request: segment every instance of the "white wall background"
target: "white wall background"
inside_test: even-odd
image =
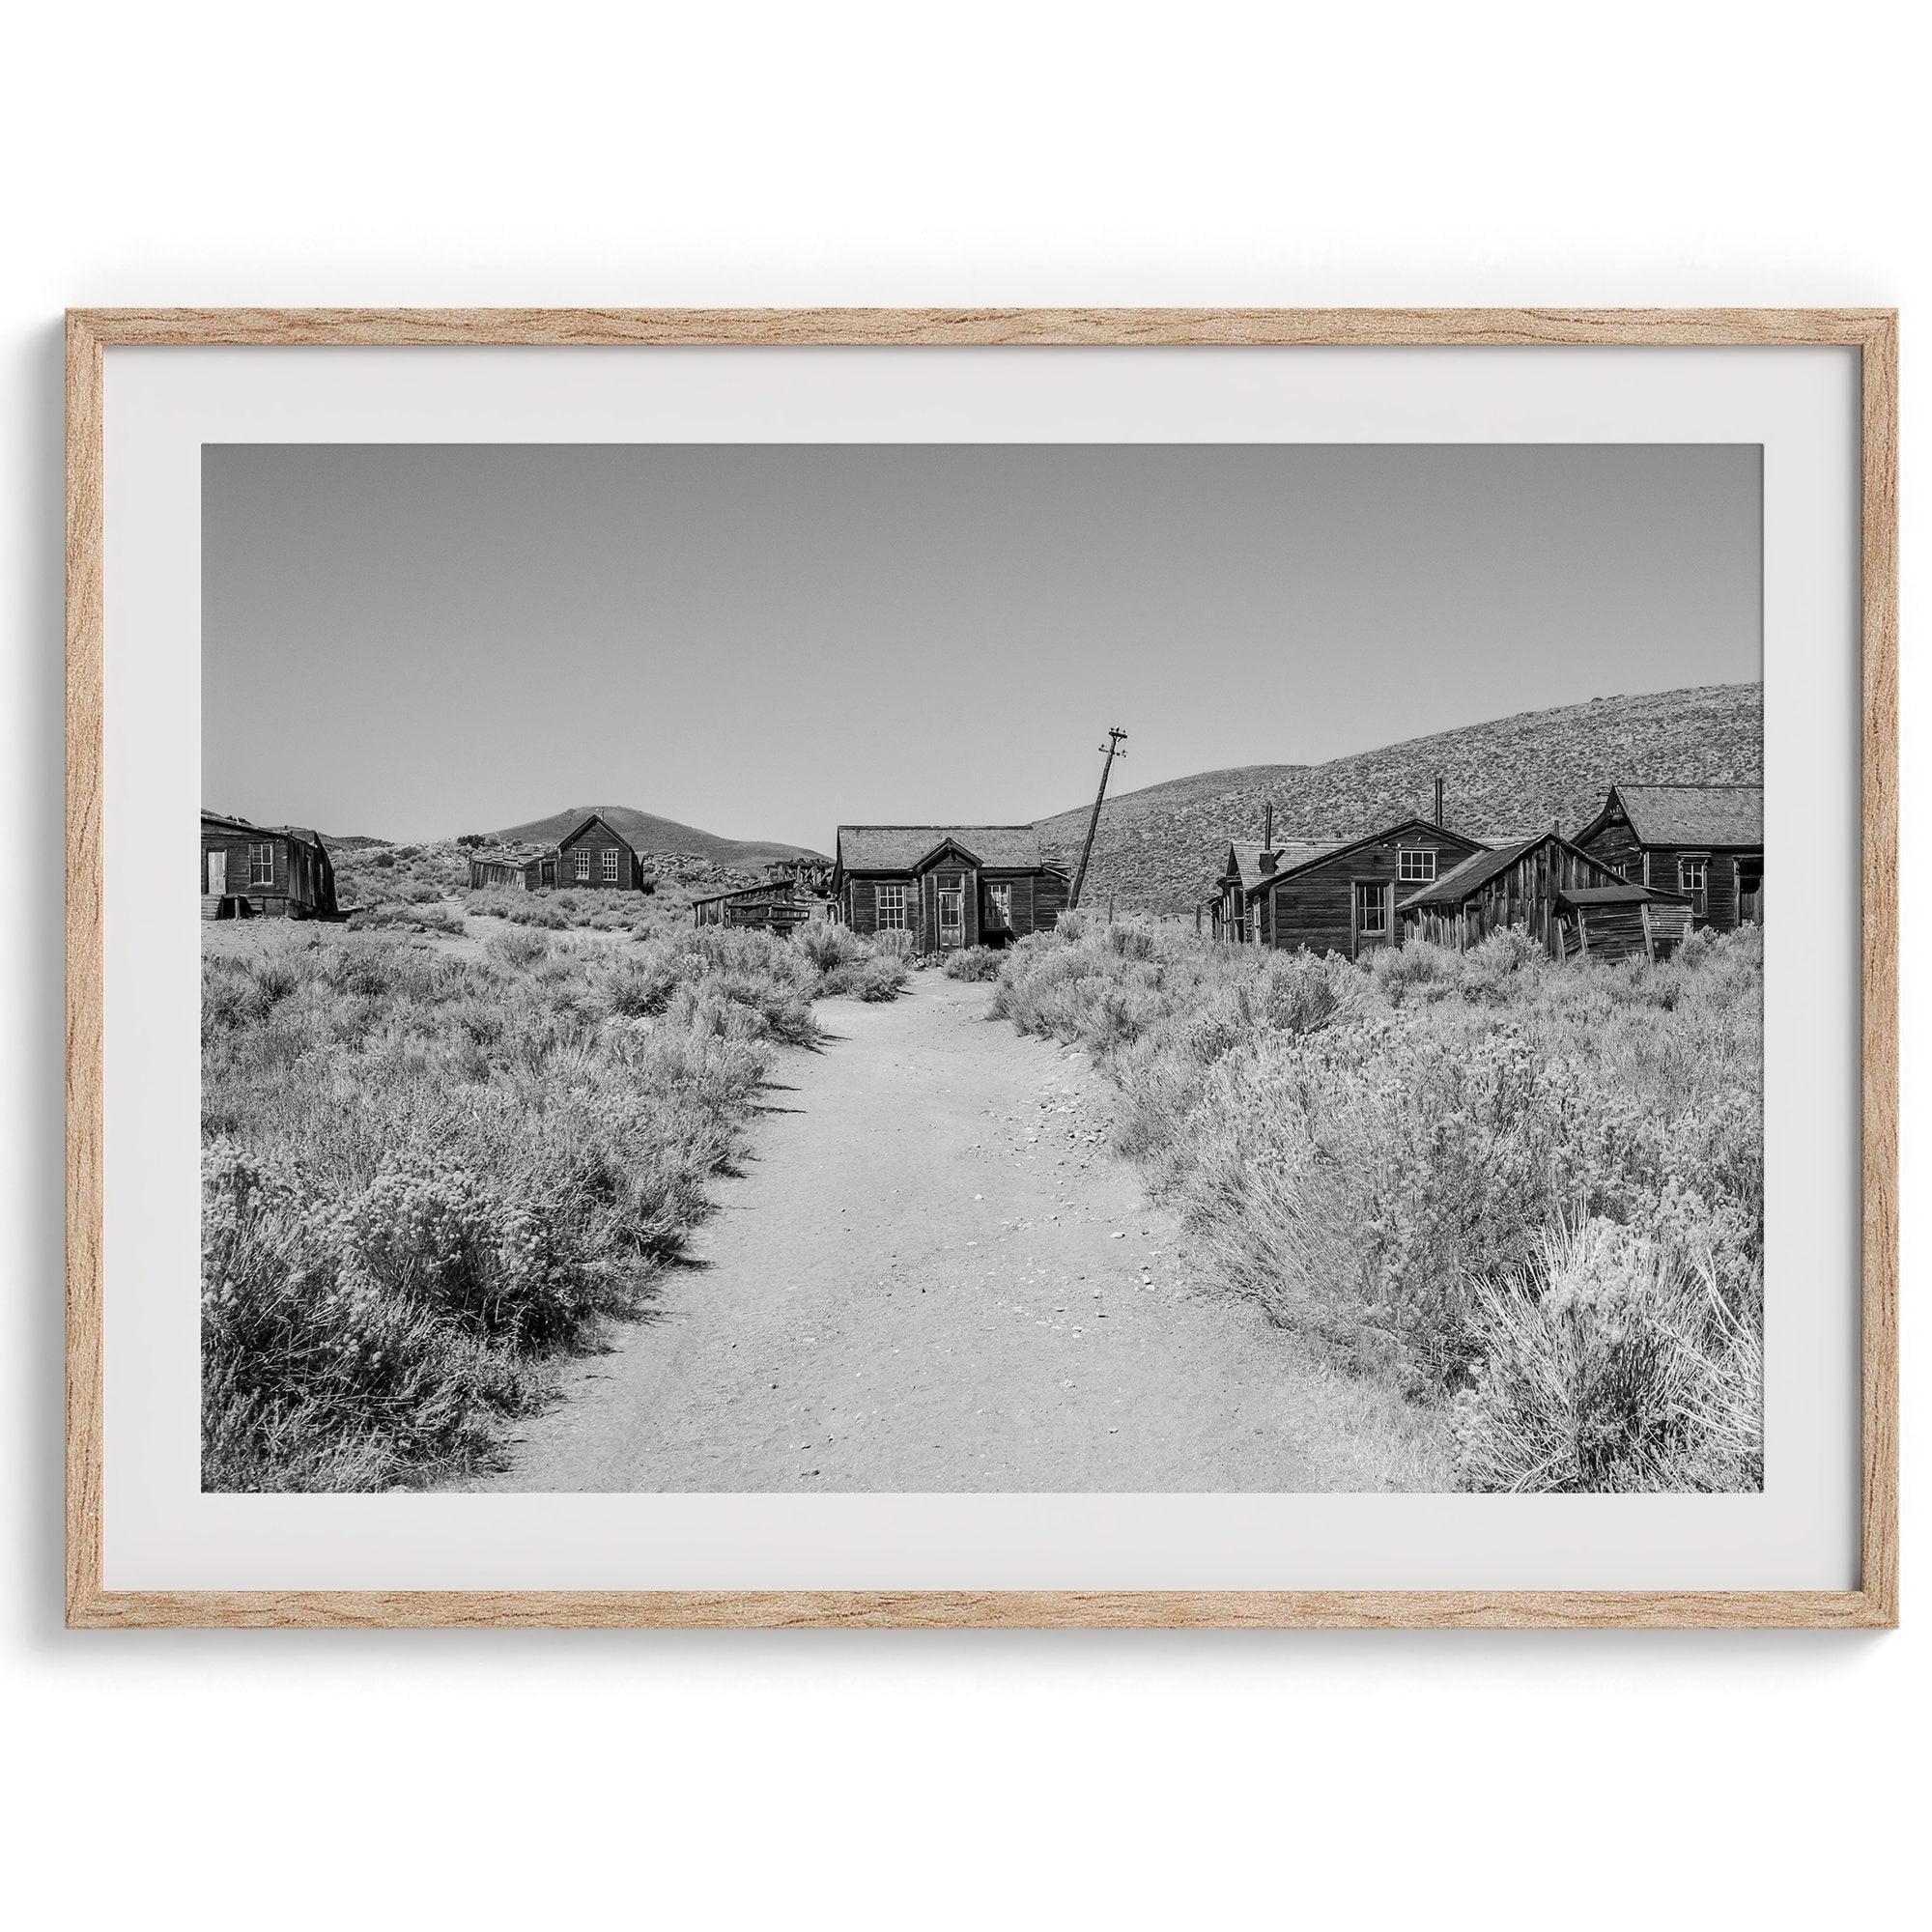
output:
[[[1893,1635],[478,1635],[67,1634],[58,1626],[60,335],[64,304],[736,302],[1895,303],[1907,309],[1907,398],[1917,400],[1915,313],[1932,295],[1918,182],[1926,162],[1906,9],[1548,5],[790,7],[125,5],[16,15],[8,37],[0,534],[5,674],[0,792],[14,857],[0,971],[6,1134],[0,1467],[8,1562],[0,1626],[8,1901],[25,1924],[405,1925],[964,1923],[1774,1925],[1899,1918],[1923,1815],[1907,1783],[1922,1767],[1929,1667],[1923,1629]],[[1908,1549],[1927,1533],[1921,1445],[1908,1410]],[[1922,1087],[1923,1029],[1909,1011],[1908,1100]],[[1915,590],[1924,520],[1908,499],[1906,580]],[[1918,1220],[1907,1224],[1907,1301],[1925,1262]],[[1908,851],[1917,850],[1922,787],[1908,785]],[[1925,739],[1909,678],[1907,757]],[[1908,1115],[1908,1192],[1926,1167]],[[1907,480],[1925,438],[1908,408]]]

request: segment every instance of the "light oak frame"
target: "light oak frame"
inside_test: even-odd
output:
[[[1887,1627],[1898,1622],[1897,1064],[1897,316],[1885,309],[127,309],[71,311],[67,327],[67,1622],[73,1627]],[[1820,346],[1855,348],[1861,356],[1862,545],[1862,1198],[1861,1576],[1858,1589],[1839,1591],[109,1591],[102,1580],[102,354],[113,346],[451,346],[451,345]]]

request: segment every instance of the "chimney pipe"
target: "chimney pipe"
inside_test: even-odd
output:
[[[1439,829],[1445,826],[1444,810],[1445,780],[1439,774],[1435,781],[1435,800],[1434,822]]]
[[[1264,851],[1271,851],[1273,847],[1273,809],[1271,800],[1264,803],[1263,836],[1262,844]]]

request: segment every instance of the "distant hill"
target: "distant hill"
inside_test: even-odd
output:
[[[1610,783],[1618,781],[1752,781],[1762,778],[1762,686],[1753,682],[1612,697],[1470,725],[1317,765],[1259,765],[1200,774],[1111,798],[1103,810],[1084,900],[1089,905],[1114,895],[1122,908],[1181,914],[1208,895],[1220,844],[1262,837],[1264,807],[1272,801],[1277,838],[1357,838],[1408,812],[1430,812],[1435,777],[1446,780],[1446,818],[1452,827],[1479,837],[1525,836],[1559,819],[1572,832],[1596,813]],[[1076,862],[1092,806],[1038,821],[1043,839],[1069,867]]]
[[[599,813],[640,853],[696,855],[717,866],[759,867],[777,859],[825,857],[808,848],[779,843],[731,839],[627,807],[586,806],[569,808],[551,816],[493,833],[489,836],[505,843],[522,841],[553,845],[593,810]]]

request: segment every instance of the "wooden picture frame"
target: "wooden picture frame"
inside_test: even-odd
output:
[[[67,1614],[71,1626],[116,1627],[1777,1627],[1861,1629],[1898,1621],[1897,321],[1885,309],[77,309],[67,317]],[[1861,367],[1862,962],[1861,1570],[1857,1589],[1823,1591],[157,1591],[110,1589],[103,1582],[103,352],[123,346],[1173,345],[1757,347],[1837,346],[1858,351]]]

